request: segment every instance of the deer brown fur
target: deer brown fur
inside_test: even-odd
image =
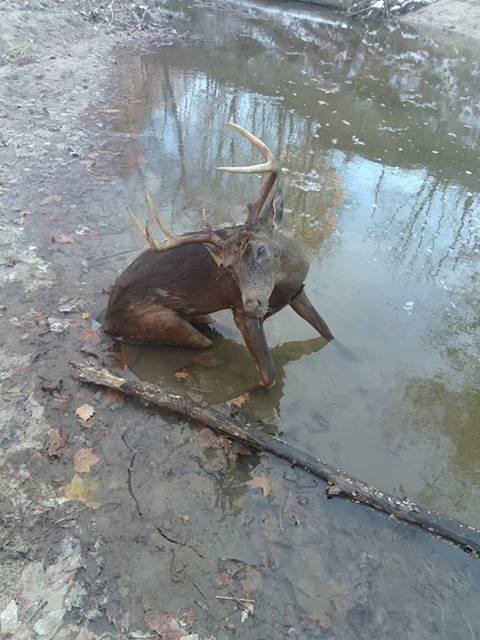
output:
[[[266,163],[249,167],[221,167],[222,170],[238,173],[267,173],[257,199],[248,206],[248,217],[243,225],[212,229],[204,214],[205,230],[176,236],[163,223],[148,193],[146,198],[152,218],[167,236],[167,240],[159,243],[152,235],[148,223],[144,228],[132,213],[134,225],[151,246],[129,265],[116,281],[110,297],[104,321],[104,331],[127,342],[165,344],[196,348],[207,347],[211,341],[194,326],[211,320],[207,315],[223,309],[231,309],[236,323],[255,362],[261,377],[258,387],[267,387],[274,383],[275,369],[262,326],[266,319],[288,304],[328,341],[333,339],[330,330],[311,304],[302,288],[310,265],[297,242],[277,231],[284,211],[280,192],[267,202],[277,177],[277,168],[271,152],[260,140],[238,125],[228,124],[249,139],[265,157]]]

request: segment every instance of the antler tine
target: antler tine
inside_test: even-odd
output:
[[[167,235],[168,239],[161,242],[156,240],[150,230],[148,221],[144,226],[129,208],[128,212],[138,233],[145,239],[152,250],[162,252],[180,245],[199,243],[205,243],[214,245],[221,248],[225,242],[215,233],[207,219],[206,212],[204,209],[202,214],[206,230],[202,232],[197,232],[179,236],[175,235],[164,223],[154,204],[150,194],[145,190],[146,201],[150,212],[151,219],[156,222],[162,231]]]
[[[165,225],[161,217],[154,204],[150,194],[146,188],[145,191],[145,197],[150,214],[152,220],[159,226],[162,231],[167,237],[172,239],[176,237],[174,233]]]
[[[273,155],[269,148],[258,138],[250,132],[234,122],[228,122],[227,125],[235,130],[248,139],[262,154],[267,162],[254,165],[239,167],[217,167],[218,170],[233,173],[265,173],[277,170],[275,160]]]
[[[146,240],[152,250],[162,250],[159,244],[151,234],[147,224],[143,225],[128,207],[127,210],[131,219],[134,224],[135,228],[141,237]]]
[[[255,226],[263,206],[276,180],[278,173],[278,169],[277,164],[273,155],[269,148],[258,138],[248,131],[236,123],[229,122],[228,125],[245,137],[260,151],[266,160],[266,162],[260,164],[242,167],[218,167],[218,169],[226,172],[247,174],[256,173],[267,173],[260,190],[259,194],[253,203],[247,205],[248,215],[245,224],[245,228],[250,230]]]

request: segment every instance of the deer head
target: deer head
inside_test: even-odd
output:
[[[247,205],[248,214],[245,223],[231,229],[225,238],[221,230],[213,230],[203,210],[204,231],[189,233],[177,237],[165,225],[154,205],[150,195],[146,191],[146,199],[152,221],[156,223],[167,237],[166,241],[158,242],[151,233],[148,221],[144,227],[129,209],[130,215],[136,228],[149,245],[152,250],[163,251],[186,244],[199,243],[205,244],[219,267],[230,271],[241,292],[243,307],[247,315],[256,318],[262,318],[267,313],[269,300],[277,279],[284,270],[281,245],[274,232],[281,221],[283,213],[283,203],[280,190],[266,203],[279,172],[272,153],[264,143],[254,135],[235,123],[227,124],[244,136],[261,152],[265,159],[264,163],[243,167],[217,167],[222,171],[245,174],[258,173],[266,174],[259,193],[254,202]]]

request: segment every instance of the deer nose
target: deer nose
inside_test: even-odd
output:
[[[244,302],[244,308],[245,312],[250,313],[254,313],[260,310],[262,306],[262,301],[256,298],[247,298]]]

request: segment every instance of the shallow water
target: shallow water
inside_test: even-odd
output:
[[[409,493],[480,524],[477,457],[480,447],[475,426],[480,419],[475,280],[478,272],[479,198],[475,172],[478,161],[480,67],[472,55],[443,50],[398,27],[367,31],[314,10],[296,10],[291,15],[271,6],[227,13],[205,8],[194,13],[195,28],[210,34],[192,45],[176,45],[140,58],[135,99],[119,129],[139,133],[122,157],[131,207],[144,214],[141,187],[146,184],[176,232],[198,228],[200,209],[206,206],[214,223],[238,221],[258,185],[256,177],[220,175],[214,166],[257,161],[249,146],[222,125],[232,119],[260,135],[281,157],[287,211],[285,230],[298,238],[312,258],[306,290],[338,338],[356,351],[358,361],[346,361],[332,344],[328,346],[288,309],[269,321],[267,332],[279,372],[276,388],[255,396],[247,412],[274,423],[299,444],[392,491]],[[219,319],[230,327],[227,339],[217,338],[211,351],[223,362],[216,368],[193,367],[188,384],[211,404],[245,391],[257,375],[227,313]],[[192,362],[192,353],[174,348],[142,349],[134,371],[145,379],[171,379],[175,370]]]
[[[279,374],[274,389],[256,394],[241,413],[271,424],[290,442],[389,492],[405,495],[479,527],[480,523],[480,379],[478,326],[480,233],[480,196],[476,173],[479,163],[480,59],[475,51],[437,44],[402,26],[352,24],[330,13],[296,4],[252,3],[218,8],[206,4],[190,10],[192,40],[143,55],[126,54],[134,70],[125,89],[128,105],[115,121],[117,151],[113,165],[133,210],[144,215],[143,189],[146,185],[170,225],[178,233],[200,227],[200,209],[206,207],[216,225],[243,219],[245,205],[259,185],[256,176],[227,176],[214,170],[217,165],[247,164],[257,160],[248,144],[222,125],[231,119],[259,135],[280,156],[287,214],[284,227],[302,243],[312,262],[305,289],[337,337],[357,354],[355,360],[346,359],[333,343],[328,345],[288,309],[267,322],[267,333]],[[271,598],[278,588],[279,608],[292,587],[298,603],[312,614],[334,607],[346,625],[337,637],[472,638],[479,634],[478,571],[467,557],[421,534],[344,503],[326,507],[315,481],[305,489],[320,518],[334,518],[326,535],[339,537],[318,548],[315,531],[294,534],[284,546],[276,518],[271,532],[282,576],[264,586]],[[255,368],[227,312],[219,315],[220,329],[205,359],[187,350],[165,347],[132,349],[132,369],[137,376],[215,404],[244,392],[256,379]],[[258,461],[248,459],[222,472],[222,481],[193,478],[201,494],[218,496],[210,511],[227,528],[245,531],[233,537],[245,562],[254,563],[253,552],[268,543],[251,532],[241,486]],[[161,512],[166,498],[154,488],[148,502]],[[269,514],[255,510],[268,540]],[[119,255],[107,265],[112,273],[129,259]],[[184,501],[183,479],[169,499]],[[174,373],[186,366],[189,376],[176,382]],[[348,580],[349,571],[359,579],[360,594]],[[348,528],[362,533],[362,545],[348,533]],[[300,499],[297,511],[310,511]],[[283,502],[284,492],[267,510]]]

